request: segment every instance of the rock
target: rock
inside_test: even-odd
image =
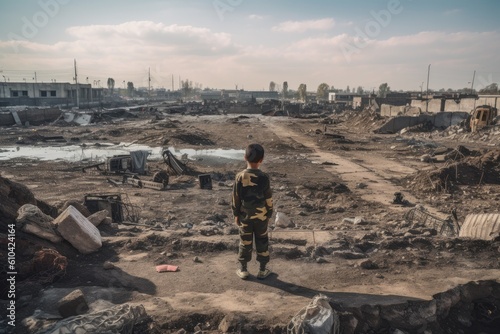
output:
[[[420,157],[420,161],[425,162],[427,163],[432,162],[433,159],[432,158],[429,154],[425,154]]]
[[[89,308],[82,291],[79,289],[75,290],[58,301],[58,310],[61,315],[65,318],[69,317],[83,314],[89,310]]]
[[[71,243],[74,247],[84,254],[88,254],[97,251],[102,245],[101,236],[98,229],[74,207],[70,205],[66,210],[57,217],[54,221],[58,231],[64,239]]]
[[[365,260],[360,263],[360,267],[363,269],[371,270],[373,269],[377,269],[379,268],[377,264],[370,260]]]
[[[339,183],[333,187],[333,193],[336,194],[347,193],[351,192],[349,188],[346,185],[342,184]]]
[[[223,333],[239,333],[242,326],[243,319],[241,316],[233,314],[227,314],[221,321],[219,324],[218,329]]]
[[[382,274],[378,273],[375,275],[376,278],[383,279],[384,277]]]
[[[201,235],[206,236],[211,236],[221,234],[219,229],[214,226],[201,226],[197,228],[197,229]]]
[[[345,259],[360,259],[365,258],[368,256],[362,253],[358,253],[349,251],[335,251],[331,254]]]
[[[112,226],[113,222],[112,218],[108,216],[106,217],[102,220],[101,224],[105,225],[109,225]]]
[[[105,218],[109,216],[109,212],[106,210],[101,210],[88,216],[87,218],[93,225],[97,227],[98,226],[103,222]]]
[[[277,212],[275,219],[275,226],[283,228],[289,228],[294,227],[296,226],[292,220],[285,214],[282,212]]]
[[[316,263],[320,264],[324,263],[328,263],[328,261],[323,257],[319,257],[316,259]]]
[[[55,243],[61,242],[62,238],[57,234],[55,226],[53,223],[53,218],[43,213],[37,206],[30,204],[25,204],[19,208],[18,212],[18,216],[16,220],[17,224],[19,224],[24,232],[32,234]]]
[[[75,200],[69,200],[65,202],[63,206],[62,211],[66,210],[69,206],[72,206],[78,210],[83,216],[87,217],[91,215],[91,213],[88,209],[87,207],[86,207],[81,203]]]
[[[108,261],[105,261],[103,265],[103,269],[108,270],[116,268],[114,267],[116,266],[112,263]]]
[[[356,225],[365,225],[369,224],[368,220],[367,222],[363,217],[355,217],[353,222],[355,226]]]
[[[193,259],[193,262],[198,263],[203,263],[203,261],[197,256],[196,255]]]

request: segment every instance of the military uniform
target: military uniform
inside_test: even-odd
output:
[[[254,236],[256,245],[257,257],[257,261],[264,267],[269,261],[268,240],[268,222],[271,217],[273,212],[272,191],[270,187],[270,180],[268,175],[259,169],[253,169],[247,168],[236,175],[235,182],[233,186],[232,207],[233,215],[239,218],[240,226],[239,232],[240,238],[238,260],[244,265],[251,260]]]

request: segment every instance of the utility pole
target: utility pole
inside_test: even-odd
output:
[[[473,89],[475,77],[476,70],[474,70],[473,74],[473,78],[471,84],[471,96],[473,93]]]
[[[429,64],[428,67],[427,85],[426,92],[426,113],[428,112],[429,96],[429,84],[430,70],[431,64]]]
[[[77,107],[78,109],[80,105],[79,92],[79,87],[77,74],[76,59],[74,59],[74,69],[75,75],[76,91]]]
[[[35,107],[37,105],[36,92],[36,86],[35,86],[37,82],[37,75],[35,70],[34,75],[34,76],[33,80],[34,78],[33,89],[33,95]]]
[[[172,93],[174,90],[174,77],[173,73],[171,77],[172,85]]]

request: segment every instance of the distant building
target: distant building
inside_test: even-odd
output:
[[[200,96],[201,100],[211,100],[209,101],[217,100],[215,101],[221,100],[222,96],[222,91],[218,90],[203,90],[202,92],[201,90]]]
[[[241,102],[248,102],[256,100],[262,100],[279,99],[279,94],[275,91],[255,91],[233,90],[222,90],[222,98],[226,100],[238,101]]]
[[[0,106],[24,105],[33,106],[39,106],[58,105],[63,104],[70,105],[87,105],[93,102],[98,102],[102,96],[102,88],[92,88],[90,84],[82,84],[60,83],[52,82],[48,83],[22,82],[0,82]]]
[[[342,104],[346,106],[353,106],[353,101],[355,97],[359,97],[363,96],[361,94],[353,93],[345,93],[333,92],[329,92],[328,95],[328,101],[331,103]]]

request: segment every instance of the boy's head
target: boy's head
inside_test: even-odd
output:
[[[259,144],[253,143],[255,144],[252,144],[248,145],[245,151],[245,160],[250,163],[261,163],[264,157],[264,148]]]

